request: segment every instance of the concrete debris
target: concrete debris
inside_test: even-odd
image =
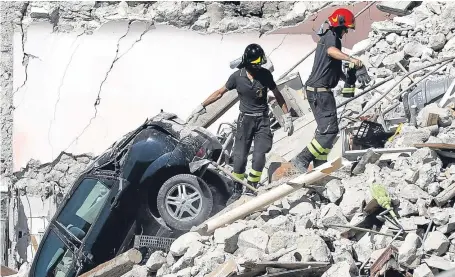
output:
[[[447,238],[442,232],[438,231],[434,231],[429,233],[427,238],[424,243],[424,250],[427,252],[433,253],[439,256],[441,256],[445,254],[448,249],[450,242]]]
[[[247,248],[256,248],[265,251],[267,247],[269,236],[263,231],[259,229],[255,228],[256,229],[252,229],[245,231],[244,231],[239,235],[238,242],[238,247],[246,249]]]
[[[418,266],[414,271],[413,277],[434,277],[434,275],[430,268],[426,264],[422,264]]]
[[[343,196],[344,192],[344,188],[342,185],[341,181],[337,179],[334,179],[330,181],[325,185],[324,196],[330,200],[330,202],[335,203]]]
[[[432,277],[434,270],[445,270],[455,267],[455,198],[455,165],[447,165],[447,157],[440,158],[440,152],[426,147],[418,149],[410,155],[405,153],[390,157],[377,154],[370,148],[351,172],[341,170],[333,174],[332,179],[321,182],[324,186],[319,189],[302,189],[243,219],[218,229],[210,236],[204,237],[195,232],[186,233],[175,240],[168,253],[157,251],[151,254],[145,265],[134,266],[125,276],[145,276],[156,273],[156,276],[201,277],[209,273],[229,259],[233,259],[242,273],[242,263],[272,260],[282,262],[331,262],[331,266],[322,277],[346,277],[359,276],[357,263],[370,265],[392,241],[397,227],[389,222],[371,221],[366,208],[367,203],[380,210],[367,189],[373,183],[382,183],[389,193],[400,223],[406,230],[405,237],[396,239],[392,244],[399,249],[395,263],[419,277]],[[203,33],[226,33],[256,30],[265,33],[283,26],[290,26],[303,21],[323,7],[341,4],[318,2],[164,2],[31,2],[22,21],[25,27],[33,21],[53,20],[55,33],[82,28],[89,33],[107,21],[116,20],[141,20],[170,25]],[[368,38],[357,43],[352,50],[366,64],[373,80],[378,82],[392,75],[403,76],[404,72],[455,54],[455,24],[445,19],[455,17],[455,4],[448,2],[430,2],[422,4],[406,16],[396,16],[392,20],[374,23]],[[7,181],[21,193],[46,199],[54,196],[61,200],[77,176],[94,157],[90,155],[73,155],[63,152],[54,162],[45,164],[31,160],[26,168],[14,174],[9,171]],[[402,124],[400,133],[385,143],[385,148],[415,147],[415,143],[455,143],[455,126],[453,108],[441,108],[435,103],[426,103],[418,113],[416,125]],[[384,108],[390,104],[392,97],[398,98],[400,91],[429,72],[430,67],[407,78],[376,106]],[[356,113],[362,112],[364,107],[379,97],[393,81],[355,100]],[[430,77],[455,77],[455,68],[452,62]],[[405,112],[401,104],[391,112],[390,119],[404,117]],[[379,230],[383,234],[373,234],[351,228],[336,227],[331,225],[339,225]],[[4,154],[2,148],[2,159],[8,167],[12,161],[12,153]],[[424,242],[422,240],[430,222],[432,226]],[[10,123],[2,121],[8,130],[12,128]],[[2,114],[7,110],[11,112],[10,108],[2,106]]]
[[[420,261],[417,260],[419,257],[417,250],[421,245],[421,239],[417,234],[413,233],[409,233],[406,237],[404,242],[399,249],[399,251],[398,262],[403,265],[407,267],[412,268],[416,267],[419,263]]]

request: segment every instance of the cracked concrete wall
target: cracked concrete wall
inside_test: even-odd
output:
[[[239,57],[247,44],[254,42],[260,43],[271,58],[275,66],[274,76],[281,74],[303,55],[311,50],[315,44],[308,35],[266,35],[259,38],[257,33],[220,35],[201,35],[188,30],[183,30],[168,26],[150,27],[146,22],[112,21],[103,25],[91,35],[72,33],[54,33],[51,23],[32,23],[27,29],[27,38],[24,45],[25,52],[34,57],[29,59],[27,68],[20,60],[23,55],[21,47],[16,47],[14,53],[14,107],[14,129],[13,136],[14,158],[14,169],[19,170],[31,159],[46,161],[52,160],[63,151],[76,154],[87,153],[97,154],[124,134],[163,109],[177,114],[180,118],[186,118],[194,107],[216,89],[222,86],[233,71],[228,66],[229,62]],[[312,58],[298,68],[303,79],[310,73]],[[237,116],[238,108],[234,107],[218,121],[230,120]],[[21,46],[21,34],[16,32],[13,44]],[[210,130],[216,131],[217,121]]]

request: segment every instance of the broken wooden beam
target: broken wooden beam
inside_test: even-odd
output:
[[[232,223],[236,220],[243,218],[256,211],[271,204],[280,199],[304,187],[304,185],[313,183],[327,176],[342,167],[342,158],[338,158],[322,165],[310,172],[299,176],[291,180],[292,185],[288,183],[283,184],[276,187],[271,190],[257,196],[242,205],[235,208],[221,215],[210,218],[199,226],[197,226],[195,231],[203,235],[212,234],[216,229]]]
[[[131,249],[126,252],[118,256],[111,260],[106,262],[83,274],[79,277],[119,277],[131,270],[133,266],[141,262],[142,258],[142,255],[140,251],[135,249]]]
[[[448,187],[437,195],[434,199],[435,203],[440,207],[444,205],[451,199],[455,197],[455,183],[454,183]]]

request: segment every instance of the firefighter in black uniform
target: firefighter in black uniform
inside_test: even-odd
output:
[[[336,102],[332,90],[338,83],[341,78],[346,82],[342,92],[343,97],[354,97],[356,79],[365,84],[370,80],[365,68],[360,61],[346,54],[341,51],[342,47],[341,40],[344,34],[348,33],[348,29],[355,29],[355,18],[351,11],[341,8],[334,11],[335,12],[328,18],[329,28],[323,32],[322,27],[319,35],[320,39],[317,45],[312,71],[305,85],[308,101],[317,123],[317,127],[314,138],[291,162],[297,169],[303,173],[307,172],[308,165],[313,162],[314,167],[319,166],[327,161],[327,157],[331,150],[339,130],[338,128]],[[342,69],[342,61],[346,61],[349,67],[346,76]]]
[[[284,129],[290,136],[293,131],[293,126],[292,119],[282,95],[278,89],[271,72],[261,66],[267,62],[263,49],[257,44],[250,44],[246,48],[242,57],[242,61],[238,67],[238,70],[231,75],[226,84],[208,97],[192,114],[199,115],[205,113],[205,107],[221,98],[223,94],[230,90],[236,89],[238,93],[240,101],[240,113],[238,117],[234,148],[234,169],[233,174],[237,177],[242,180],[246,177],[248,183],[257,189],[257,185],[261,178],[262,173],[266,160],[266,155],[271,149],[273,141],[270,125],[270,119],[268,114],[267,91],[271,90],[284,113]],[[252,167],[247,176],[245,173],[248,154],[252,144],[254,139],[254,147],[252,161]],[[233,199],[237,198],[242,192],[242,185],[235,183]]]

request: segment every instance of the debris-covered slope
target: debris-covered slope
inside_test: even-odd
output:
[[[381,159],[351,173],[350,168],[345,168],[321,182],[322,187],[317,189],[303,189],[246,218],[216,230],[212,236],[203,237],[196,233],[189,233],[176,240],[168,253],[154,252],[146,265],[138,266],[125,276],[141,276],[137,272],[161,276],[205,276],[224,263],[227,268],[231,259],[235,262],[237,274],[260,268],[259,263],[268,262],[267,272],[272,273],[286,270],[273,268],[284,263],[299,263],[300,267],[321,267],[319,276],[356,276],[374,271],[402,276],[408,273],[414,276],[435,276],[439,272],[455,267],[455,160],[440,156],[432,149],[424,146],[411,154],[405,153]],[[455,12],[455,4],[448,2],[424,2],[407,16],[397,17],[390,21],[375,23],[368,39],[357,44],[353,50],[365,62],[376,82],[395,74],[399,77],[412,70],[455,54],[453,27],[447,20]],[[434,104],[425,103],[426,107],[420,110],[415,124],[405,123],[396,137],[385,145],[392,148],[432,142],[453,144],[455,139],[454,111],[450,106],[441,108]],[[391,203],[404,232],[396,238],[399,228],[381,216],[377,217],[383,209],[378,206],[371,189],[373,184],[379,184],[386,189],[391,199]],[[380,102],[382,109],[399,101],[390,99],[414,81],[418,81],[427,73],[435,69],[436,65],[408,77]],[[365,107],[372,103],[388,89],[387,85],[349,105],[353,117],[361,113]],[[455,76],[454,63],[453,60],[429,77],[435,79]],[[401,102],[394,111],[394,116],[405,116]],[[428,114],[438,114],[437,120],[430,124],[427,119]],[[348,225],[366,228],[369,232],[355,228],[339,227]],[[377,110],[371,109],[370,116],[374,116]],[[392,85],[398,78],[387,83]],[[264,274],[264,270],[260,271],[255,275]]]

